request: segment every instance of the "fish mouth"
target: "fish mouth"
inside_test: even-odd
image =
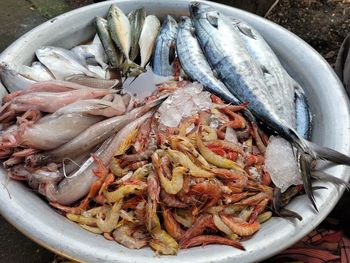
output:
[[[191,17],[196,17],[200,12],[200,3],[198,2],[190,2],[189,5],[189,9]]]

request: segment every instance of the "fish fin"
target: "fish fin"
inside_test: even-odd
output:
[[[298,219],[300,221],[302,221],[302,216],[295,212],[285,208],[281,208],[279,212],[279,216],[284,217],[290,217]]]
[[[210,12],[208,13],[207,14],[207,19],[208,21],[213,27],[218,28],[218,15],[219,15],[216,11],[215,14],[213,14]]]
[[[308,141],[306,141],[310,149],[316,154],[317,158],[327,160],[334,163],[339,164],[350,166],[350,157],[335,150],[331,149],[327,147],[323,147],[316,144],[312,142]]]
[[[343,185],[348,189],[350,188],[350,184],[344,180],[336,177],[324,172],[320,171],[313,171],[311,174],[313,178],[323,181],[331,182],[335,184],[342,185]]]
[[[189,30],[192,36],[192,37],[196,38],[195,32],[195,28],[194,27],[190,27],[190,29]]]
[[[253,39],[257,39],[256,38],[252,31],[249,27],[245,27],[244,25],[237,24],[235,25],[241,33]]]
[[[304,188],[306,195],[307,195],[316,211],[318,212],[318,211],[313,193],[311,181],[311,170],[310,165],[313,160],[310,156],[305,153],[298,152],[297,157],[298,164],[302,179]]]
[[[272,206],[272,210],[278,215],[280,215],[281,201],[281,189],[277,187],[276,186],[273,192]]]
[[[270,72],[264,65],[260,64],[260,67],[263,73],[266,74],[272,75]]]
[[[175,59],[176,45],[175,40],[173,40],[170,45],[169,50],[169,55],[168,62],[170,66],[174,61]]]
[[[218,78],[218,74],[216,70],[214,68],[212,71],[214,77],[217,78]]]

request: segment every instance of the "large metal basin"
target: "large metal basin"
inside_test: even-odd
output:
[[[296,242],[313,229],[325,218],[339,200],[344,189],[327,183],[327,190],[319,190],[316,194],[316,202],[320,212],[316,214],[306,196],[297,197],[288,207],[302,215],[303,221],[274,218],[263,225],[262,229],[251,239],[243,242],[247,251],[241,251],[231,247],[214,245],[189,249],[180,251],[177,256],[157,256],[148,248],[137,250],[131,250],[82,229],[56,212],[41,198],[21,183],[8,180],[5,171],[0,169],[0,212],[4,217],[24,234],[36,242],[57,253],[79,261],[92,262],[193,262],[256,262],[276,254]],[[314,117],[312,140],[316,143],[336,149],[346,154],[350,154],[350,126],[348,101],[343,88],[333,71],[321,56],[303,41],[288,31],[264,19],[243,11],[222,5],[210,3],[228,15],[233,15],[246,20],[258,29],[274,49],[291,74],[302,84],[306,91]],[[94,32],[93,21],[95,16],[105,16],[112,0],[72,11],[51,20],[34,29],[19,39],[1,54],[0,60],[15,63],[31,63],[35,50],[42,45],[54,45],[69,48],[91,37]],[[187,0],[148,0],[134,1],[122,0],[115,2],[126,12],[142,6],[146,7],[148,13],[153,13],[161,17],[167,14],[178,16],[188,14]],[[338,166],[327,171],[340,178],[349,180],[349,168]],[[0,90],[2,96],[7,92],[1,85]]]

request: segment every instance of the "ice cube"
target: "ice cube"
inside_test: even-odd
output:
[[[281,189],[281,193],[288,189],[291,185],[295,185],[302,184],[302,180],[298,165],[294,156],[292,148],[290,144],[284,139],[280,137],[271,136],[270,141],[266,149],[265,158],[265,170],[270,174],[272,181],[275,185]]]

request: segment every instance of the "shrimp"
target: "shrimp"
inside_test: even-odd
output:
[[[257,194],[240,201],[239,204],[248,205],[256,205],[260,202],[265,199],[269,199],[269,197],[266,193],[262,192]]]
[[[223,195],[224,199],[224,201],[226,204],[235,203],[245,198],[251,194],[248,192],[243,192],[241,193],[225,194]]]
[[[114,204],[108,213],[104,214],[101,213],[97,214],[97,218],[96,223],[99,229],[105,233],[109,233],[113,231],[116,227],[117,228],[120,215],[120,211],[123,203],[122,199],[115,203]]]
[[[256,155],[250,154],[246,157],[245,162],[245,168],[247,168],[254,165],[260,166],[264,164],[265,158],[261,155]]]
[[[163,190],[162,189],[160,193],[161,201],[161,202],[165,204],[165,205],[169,207],[180,208],[184,208],[188,207],[188,204],[185,203],[180,200],[175,196],[177,195],[172,195],[167,193]]]
[[[116,242],[117,242],[129,248],[134,249],[139,249],[147,245],[148,244],[148,240],[144,238],[143,239],[139,239],[133,236],[133,226],[130,224],[125,224],[115,229],[112,234]]]
[[[170,210],[163,206],[162,207],[163,222],[166,230],[176,241],[179,241],[185,232],[174,218]]]
[[[218,167],[230,169],[233,169],[241,171],[243,170],[238,164],[232,161],[214,153],[209,148],[205,146],[199,134],[197,132],[196,139],[197,146],[200,152],[203,156],[208,162],[213,164]]]
[[[195,193],[193,194],[198,195],[201,197],[207,197],[209,200],[202,209],[204,211],[208,208],[214,205],[220,200],[221,196],[221,189],[219,185],[214,183],[206,182],[202,182],[204,183],[200,183],[193,185],[190,189],[190,193]]]
[[[220,216],[223,222],[235,233],[240,236],[249,236],[253,234],[260,229],[261,226],[259,222],[256,221],[252,223],[248,223],[245,221],[239,218],[234,217],[221,214]]]
[[[209,178],[214,176],[214,174],[208,171],[204,170],[196,165],[190,160],[188,156],[181,152],[167,148],[166,147],[165,151],[173,162],[177,163],[189,169],[189,172],[192,176],[197,177],[204,177]]]
[[[110,164],[110,169],[113,174],[118,177],[121,177],[128,173],[129,170],[126,168],[125,167],[124,169],[120,167],[121,161],[119,159],[113,158]]]
[[[152,238],[150,242],[149,241],[149,246],[153,249],[154,249],[157,254],[168,255],[174,255],[177,253],[178,249],[178,244],[174,238],[170,236],[167,232],[161,229],[156,229],[151,232]]]
[[[269,201],[268,199],[264,199],[261,201],[255,206],[253,211],[249,219],[248,223],[252,223],[257,219],[258,215],[264,211]]]
[[[184,242],[185,243],[188,240],[194,237],[201,235],[207,228],[215,230],[217,229],[213,221],[213,219],[212,215],[203,213],[199,216],[194,223],[187,231],[183,234],[179,244],[180,244],[180,248]]]
[[[239,153],[240,155],[244,155],[243,147],[234,143],[223,140],[211,140],[203,143],[208,147],[220,147],[224,149]]]
[[[180,151],[188,155],[190,155],[189,154],[195,158],[195,161],[198,161],[199,164],[205,167],[208,167],[209,165],[208,163],[203,156],[199,153],[191,142],[187,137],[175,136],[171,136],[170,138],[170,142],[172,146],[172,148]]]
[[[241,250],[245,250],[245,249],[242,244],[238,242],[238,241],[223,237],[214,235],[200,235],[187,240],[181,243],[180,244],[180,248],[188,248],[203,245],[213,244],[217,244],[228,245],[237,248]]]
[[[148,194],[151,199],[152,200],[157,202],[158,203],[159,203],[160,187],[158,179],[156,176],[154,171],[152,170],[149,174],[147,178],[147,180]]]
[[[84,225],[93,226],[91,227],[96,227],[96,218],[92,217],[88,217],[83,215],[79,215],[67,213],[66,216],[68,219],[74,222]]]
[[[213,168],[209,170],[212,172],[218,177],[225,180],[234,181],[235,186],[238,187],[243,187],[247,185],[248,179],[247,175],[246,175],[245,171],[230,170],[226,169],[218,168]]]
[[[161,185],[166,192],[170,194],[176,194],[182,189],[183,185],[183,178],[184,174],[188,172],[188,169],[180,166],[174,168],[172,174],[172,179],[170,180],[165,177],[161,172],[159,175],[159,177]]]
[[[135,180],[131,182],[126,182],[117,189],[114,191],[110,192],[104,191],[103,193],[106,198],[107,202],[111,203],[116,202],[125,197],[131,194],[136,194],[145,189],[146,189],[147,185],[147,184],[139,180]]]

